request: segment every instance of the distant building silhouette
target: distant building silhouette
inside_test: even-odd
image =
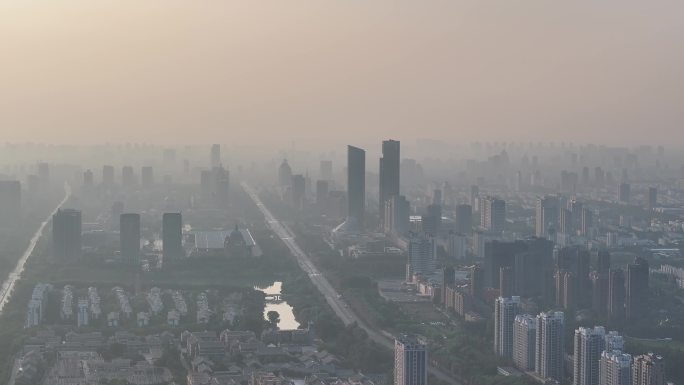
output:
[[[140,214],[135,213],[125,213],[120,215],[120,248],[122,260],[125,263],[132,265],[138,265],[140,258],[141,234]]]
[[[115,183],[115,171],[113,166],[109,165],[104,165],[102,171],[102,184],[109,187],[113,186]]]
[[[472,231],[472,206],[467,204],[458,204],[455,209],[455,231],[462,234],[469,235]]]
[[[219,167],[222,165],[221,160],[221,148],[220,144],[213,144],[211,148],[210,157],[210,167],[212,168]]]
[[[149,166],[144,166],[141,170],[141,182],[143,187],[149,187],[153,185],[154,183],[154,172],[153,167]]]
[[[182,243],[182,213],[164,213],[162,219],[162,233],[163,243],[162,243],[164,259],[178,259],[184,257],[185,254]]]
[[[81,257],[82,239],[82,220],[80,211],[72,209],[60,209],[52,216],[53,249],[53,253],[56,258],[61,261],[74,260]]]

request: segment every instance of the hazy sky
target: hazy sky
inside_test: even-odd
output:
[[[468,142],[476,139],[597,141],[623,143],[684,144],[684,0],[645,1],[407,0],[185,0],[0,0],[0,141],[115,142],[159,141],[168,143],[299,142],[308,137],[320,142],[370,140],[392,136],[403,140],[422,137]]]

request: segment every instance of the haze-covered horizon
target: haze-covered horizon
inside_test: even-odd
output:
[[[79,0],[60,2],[7,0],[0,5],[0,50],[3,54],[0,75],[0,142],[76,143],[143,142],[167,144],[226,143],[308,147],[338,143],[367,143],[390,137],[410,142],[422,137],[463,144],[474,141],[595,142],[619,145],[654,144],[682,146],[684,119],[684,53],[682,47],[684,3],[675,1],[653,2],[438,1],[424,2],[400,1],[288,2],[87,1]]]

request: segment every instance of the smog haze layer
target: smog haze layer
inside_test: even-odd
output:
[[[615,144],[682,144],[681,130],[684,125],[684,52],[682,48],[684,1],[572,1],[370,1],[142,1],[30,1],[10,0],[0,3],[0,129],[3,141],[18,142],[82,143],[121,142],[192,143],[224,142],[273,144],[295,142],[301,145],[373,140],[390,136],[405,140],[426,137],[452,142],[482,140],[609,142]]]

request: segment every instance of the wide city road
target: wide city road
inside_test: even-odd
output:
[[[42,235],[44,230],[51,218],[68,200],[71,196],[71,188],[66,182],[64,186],[65,194],[63,199],[54,210],[41,224],[30,241],[29,245],[6,280],[2,284],[0,288],[0,314],[1,314],[10,297],[16,283],[21,277],[26,262],[33,252],[34,249]]]
[[[312,282],[324,297],[329,305],[346,326],[355,323],[365,331],[373,341],[391,350],[394,350],[394,337],[384,331],[372,328],[363,322],[348,306],[341,296],[311,261],[308,255],[296,243],[294,235],[287,225],[276,219],[260,199],[255,191],[245,182],[241,182],[242,187],[263,214],[270,228],[285,244],[296,259],[301,269],[308,275]],[[454,385],[460,385],[460,383],[438,368],[430,367],[429,372],[438,379]]]

